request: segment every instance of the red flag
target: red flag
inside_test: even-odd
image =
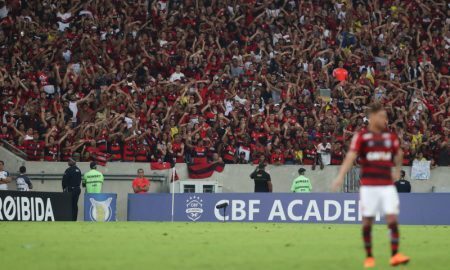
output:
[[[167,162],[151,162],[150,165],[151,170],[166,170],[171,168],[171,163]]]
[[[168,162],[151,162],[150,165],[151,170],[167,170],[172,168],[172,164]],[[171,175],[171,182],[175,180],[175,181],[179,180],[179,177],[175,169],[175,174],[174,178],[172,172]]]
[[[189,178],[194,179],[202,179],[211,177],[213,175],[214,171],[221,172],[224,170],[225,163],[205,163],[203,164],[194,164],[188,165],[188,168]]]

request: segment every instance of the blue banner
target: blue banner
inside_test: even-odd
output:
[[[92,221],[105,222],[116,221],[116,208],[117,194],[109,193],[97,193],[99,194],[91,193],[85,193],[84,200],[84,221]]]
[[[287,222],[310,223],[359,223],[361,219],[361,213],[359,209],[359,195],[346,193],[307,193],[297,194],[271,193],[263,194],[222,193],[220,194],[176,194],[174,220],[185,222],[219,222],[224,220],[231,222]],[[399,220],[402,224],[421,225],[450,225],[450,193],[414,193],[412,194],[399,194],[401,203]],[[128,194],[128,221],[171,221],[171,194]],[[216,206],[224,203],[229,203],[225,215],[223,209],[216,209]],[[381,217],[377,215],[376,220],[381,223]]]

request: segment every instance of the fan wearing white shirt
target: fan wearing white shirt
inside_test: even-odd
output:
[[[0,159],[0,190],[8,190],[7,184],[11,182],[11,177],[10,177],[8,172],[4,170],[4,161],[1,161]]]
[[[170,82],[174,82],[178,80],[180,80],[186,76],[181,72],[181,67],[182,66],[178,65],[177,64],[175,72],[171,74],[170,78]]]
[[[322,141],[317,147],[317,151],[320,155],[322,160],[322,164],[325,165],[330,165],[331,163],[331,145],[328,141],[327,143],[325,136],[322,140]]]

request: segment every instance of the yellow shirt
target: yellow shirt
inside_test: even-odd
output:
[[[180,133],[179,132],[178,127],[174,126],[176,127],[171,127],[170,131],[172,139],[176,134]]]
[[[179,102],[180,102],[181,105],[185,105],[188,104],[189,100],[188,101],[188,97],[185,96],[181,98]]]
[[[420,132],[418,134],[414,135],[412,135],[411,145],[412,149],[416,149],[416,147],[422,144],[422,140],[423,136]]]

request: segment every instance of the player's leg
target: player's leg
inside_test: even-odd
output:
[[[398,252],[399,248],[399,229],[398,223],[399,205],[399,201],[398,194],[394,186],[386,187],[383,193],[383,212],[385,215],[387,225],[390,231],[390,243],[392,256],[390,261],[391,265],[397,265],[407,263],[409,260],[409,258],[403,255]]]
[[[366,253],[366,258],[364,262],[364,267],[370,268],[375,266],[375,261],[373,257],[372,250],[372,227],[374,220],[374,218],[379,210],[380,206],[380,199],[379,187],[365,186],[360,187],[360,200],[362,215],[363,216],[362,223],[362,230],[364,246]]]
[[[374,218],[372,217],[363,217],[362,222],[362,232],[364,245],[367,257],[373,257],[372,250],[372,237],[371,232],[372,234],[372,229]]]
[[[395,256],[398,252],[399,242],[399,234],[397,217],[394,213],[390,215],[386,215],[386,220],[388,228],[390,231],[390,238],[391,252],[391,256]]]

